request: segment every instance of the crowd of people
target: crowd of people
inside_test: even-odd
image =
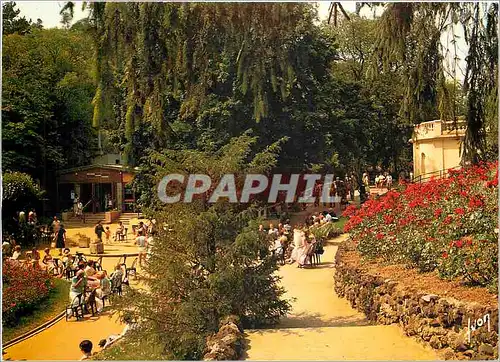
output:
[[[266,231],[263,225],[259,225],[259,232],[266,236],[271,251],[282,265],[296,262],[298,267],[301,268],[312,264],[312,259],[314,254],[323,254],[323,247],[321,241],[317,239],[312,231],[312,227],[320,227],[328,223],[337,221],[338,219],[334,212],[331,210],[315,213],[307,217],[304,224],[292,227],[288,219],[284,224],[280,223],[276,227],[271,223]]]

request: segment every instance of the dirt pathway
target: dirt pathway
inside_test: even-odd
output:
[[[326,246],[321,265],[313,269],[300,269],[294,264],[281,267],[279,273],[283,277],[282,282],[287,291],[287,297],[297,298],[292,304],[292,313],[274,329],[258,330],[246,330],[247,344],[246,358],[250,360],[435,360],[439,358],[431,348],[424,346],[404,335],[398,325],[370,325],[363,314],[352,309],[346,300],[338,297],[334,292],[333,263],[338,244],[344,237],[340,237],[329,242]]]

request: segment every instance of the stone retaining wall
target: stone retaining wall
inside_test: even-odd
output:
[[[204,358],[205,361],[214,360],[238,360],[242,356],[244,339],[241,326],[237,317],[235,316],[229,316],[221,321],[219,331],[215,334],[207,338],[206,347]]]
[[[450,298],[443,298],[436,295],[426,294],[401,285],[396,281],[369,274],[358,265],[342,262],[342,256],[348,248],[345,242],[339,246],[336,256],[335,290],[338,295],[346,298],[351,303],[352,307],[363,312],[371,322],[382,324],[398,323],[408,336],[413,336],[420,340],[424,341],[437,350],[446,359],[498,359],[498,309],[491,307],[486,307],[473,303],[466,303]],[[490,331],[488,333],[488,318],[489,314]],[[471,327],[469,328],[469,317]]]

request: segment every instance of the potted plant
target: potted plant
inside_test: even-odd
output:
[[[120,210],[119,212],[117,208],[110,210],[105,212],[105,223],[111,223],[117,219],[118,219],[120,215]]]

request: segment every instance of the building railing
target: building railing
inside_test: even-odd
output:
[[[467,122],[464,120],[457,120],[456,122],[450,121],[443,121],[441,124],[441,135],[445,132],[456,131],[465,131],[467,127]]]
[[[431,178],[442,179],[440,178],[445,178],[449,176],[449,170],[457,170],[461,168],[461,165],[456,167],[443,169],[423,174],[417,176],[413,178],[413,183],[421,183],[430,180]]]

